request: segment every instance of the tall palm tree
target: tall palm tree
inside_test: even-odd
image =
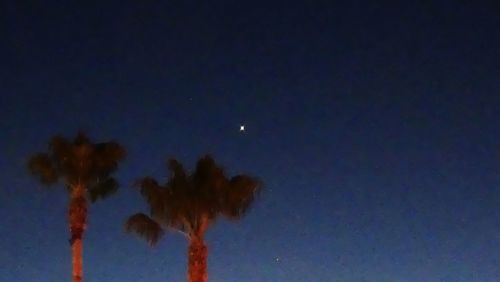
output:
[[[68,213],[71,236],[69,241],[72,249],[72,274],[74,282],[82,282],[82,237],[86,228],[87,218],[87,200],[94,202],[99,199],[103,199],[117,191],[118,185],[117,181],[112,177],[112,173],[117,169],[119,162],[123,160],[126,154],[125,149],[116,142],[98,143],[92,143],[81,131],[73,141],[60,136],[53,137],[49,143],[48,152],[36,154],[29,159],[28,166],[31,173],[39,178],[43,184],[55,184],[59,182],[66,186],[70,195],[70,200]]]
[[[207,249],[204,239],[204,235],[207,229],[215,220],[218,216],[222,215],[230,219],[240,219],[249,208],[261,186],[259,180],[246,175],[238,175],[231,178],[226,177],[221,167],[209,156],[205,156],[198,161],[194,173],[188,174],[180,163],[174,159],[169,161],[170,178],[163,186],[149,176],[138,181],[138,188],[150,207],[149,215],[138,213],[129,217],[125,225],[126,232],[134,232],[142,237],[151,245],[155,245],[167,229],[181,232],[189,240],[188,259],[188,282],[207,282]]]

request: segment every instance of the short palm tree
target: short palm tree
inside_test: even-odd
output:
[[[70,241],[72,252],[73,281],[82,282],[82,237],[86,228],[87,214],[87,199],[93,202],[113,194],[118,189],[118,183],[111,175],[117,168],[120,161],[124,159],[126,153],[124,148],[116,142],[98,143],[92,143],[83,133],[79,133],[73,141],[59,136],[53,137],[49,143],[48,153],[39,153],[31,157],[28,163],[29,170],[34,175],[44,184],[54,184],[59,182],[66,186],[70,195],[70,200],[68,213],[71,236]]]
[[[230,219],[240,219],[249,208],[261,186],[259,181],[252,177],[245,175],[238,175],[228,179],[223,171],[210,156],[205,156],[198,161],[194,173],[188,174],[180,163],[174,159],[169,161],[170,178],[163,186],[149,176],[138,181],[138,186],[150,208],[149,215],[138,213],[129,217],[125,225],[126,231],[137,233],[152,245],[156,244],[166,230],[174,230],[184,234],[189,241],[188,260],[188,282],[207,282],[207,248],[203,238],[207,229],[215,220],[218,216],[222,215]]]

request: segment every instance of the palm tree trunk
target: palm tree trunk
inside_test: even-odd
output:
[[[192,236],[190,242],[189,246],[188,263],[188,282],[207,282],[207,248],[205,244],[202,236]]]
[[[71,246],[72,250],[72,271],[73,281],[76,282],[82,282],[83,280],[83,276],[82,252],[82,248],[83,248],[81,239],[76,239],[72,244]]]
[[[69,211],[69,220],[71,236],[70,242],[72,251],[72,274],[74,282],[83,282],[83,275],[82,238],[86,227],[87,205],[85,194],[85,188],[79,185],[72,187]]]

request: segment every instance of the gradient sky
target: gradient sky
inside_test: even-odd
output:
[[[146,210],[144,202],[130,184],[140,176],[166,177],[165,159],[174,156],[191,168],[198,157],[211,152],[230,174],[244,172],[262,178],[266,189],[246,218],[239,222],[218,221],[208,233],[210,282],[406,281],[495,282],[500,276],[500,18],[499,1],[419,1],[296,1],[276,2],[212,1],[205,5],[191,1],[97,1],[80,6],[64,1],[1,1],[0,15],[0,281],[69,281],[71,268],[66,213],[69,196],[61,186],[46,190],[26,173],[26,159],[33,153],[45,150],[50,137],[57,133],[72,137],[82,128],[96,141],[117,140],[128,148],[129,156],[117,175],[123,187],[115,196],[90,207],[89,224],[84,243],[84,277],[91,282],[185,281],[187,242],[177,234],[167,235],[156,248],[150,248],[142,241],[123,232],[123,221],[132,213]],[[239,133],[239,124],[244,123],[248,131]]]

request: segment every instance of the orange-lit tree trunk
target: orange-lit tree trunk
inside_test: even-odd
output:
[[[72,187],[69,211],[69,220],[71,236],[70,242],[72,250],[72,274],[74,282],[83,282],[83,272],[82,239],[86,226],[87,208],[87,204],[85,196],[85,188],[79,185]]]
[[[202,236],[192,236],[190,240],[189,246],[188,263],[188,282],[207,282],[207,257],[208,251]]]

